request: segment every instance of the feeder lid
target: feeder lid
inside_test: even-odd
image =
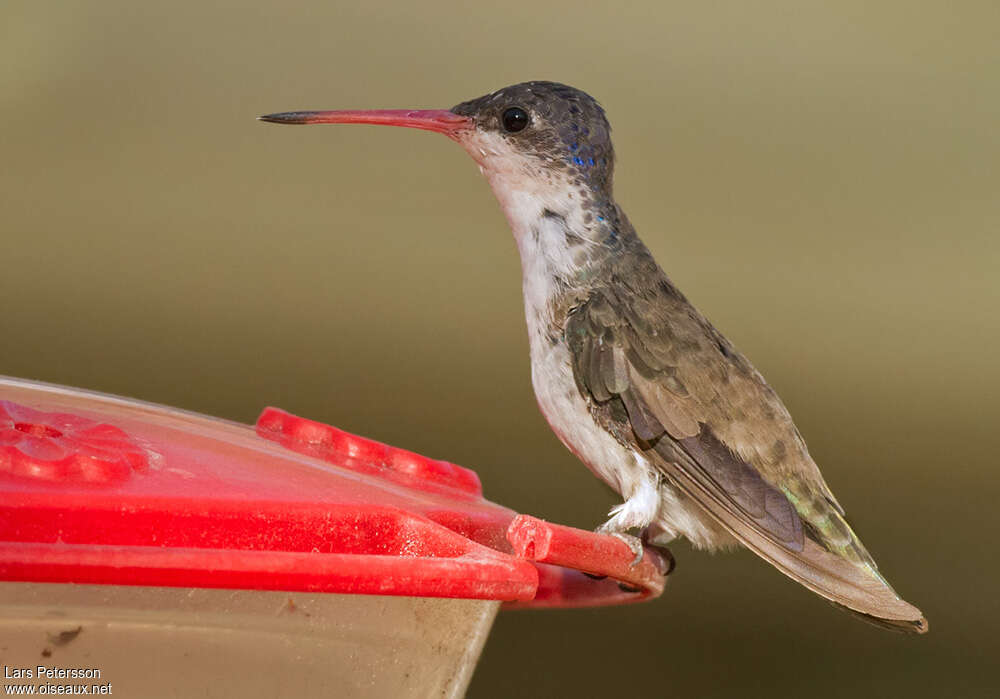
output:
[[[483,499],[479,477],[471,470],[388,446],[272,408],[265,409],[254,427],[157,405],[59,386],[0,377],[0,581],[19,581],[331,592],[503,600],[524,606],[578,606],[639,601],[661,594],[668,565],[651,549],[636,566],[629,546],[615,538],[543,522]]]

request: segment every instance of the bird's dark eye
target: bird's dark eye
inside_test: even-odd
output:
[[[526,111],[518,107],[511,107],[504,111],[501,118],[502,125],[505,131],[510,132],[518,132],[524,129],[529,124],[529,117]]]

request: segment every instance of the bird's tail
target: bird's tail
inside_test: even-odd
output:
[[[785,573],[865,621],[884,628],[915,633],[925,633],[928,629],[928,623],[919,610],[902,599],[883,576],[874,560],[846,520],[844,510],[829,492],[822,494],[796,488],[794,480],[791,485],[782,489],[802,519],[805,529],[807,545],[802,552],[796,552],[799,559],[794,565],[775,563]]]

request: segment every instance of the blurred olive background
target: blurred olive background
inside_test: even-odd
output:
[[[1000,7],[994,2],[665,3],[227,2],[6,2],[0,9],[0,242],[3,327],[0,372],[131,396],[249,422],[268,404],[477,469],[492,500],[557,521],[591,529],[616,501],[556,440],[537,411],[531,390],[516,249],[486,183],[459,148],[434,134],[370,127],[291,128],[258,123],[257,114],[303,108],[445,107],[516,81],[548,78],[579,86],[601,99],[616,130],[618,199],[675,282],[758,366],[783,396],[835,491],[889,578],[931,621],[930,635],[912,639],[877,630],[833,609],[746,552],[712,557],[677,543],[678,568],[662,600],[629,608],[505,613],[499,618],[469,692],[471,697],[636,696],[981,696],[996,685],[998,536],[997,424],[1000,185]]]

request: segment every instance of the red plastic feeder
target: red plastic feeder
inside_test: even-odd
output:
[[[0,643],[7,668],[98,669],[100,677],[4,679],[6,683],[79,684],[128,696],[276,696],[453,697],[463,695],[499,605],[564,607],[619,604],[649,599],[662,593],[667,564],[652,550],[635,566],[631,549],[616,538],[544,522],[485,500],[475,472],[366,439],[270,407],[253,427],[146,403],[40,383],[0,378]]]

